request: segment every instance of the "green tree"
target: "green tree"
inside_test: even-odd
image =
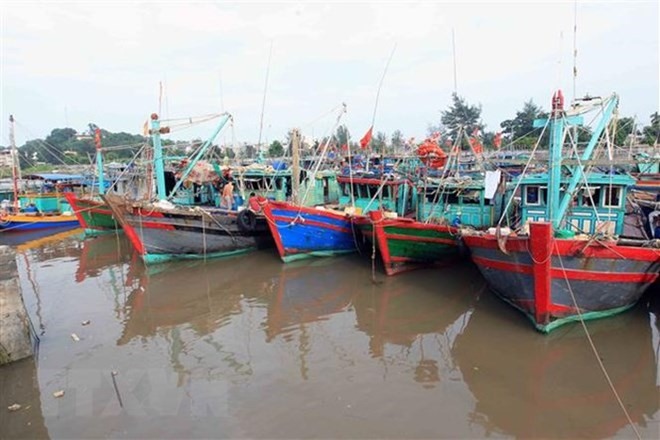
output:
[[[454,93],[452,95],[452,103],[449,108],[441,113],[441,123],[446,129],[447,135],[454,141],[461,130],[469,136],[476,129],[483,130],[484,126],[480,118],[482,109],[480,105],[476,106],[468,104],[465,99]],[[462,135],[464,147],[467,147],[467,142]]]
[[[636,130],[635,123],[635,119],[631,117],[625,117],[619,118],[616,122],[616,129],[613,141],[616,146],[623,146],[628,144],[629,140],[629,136],[635,132],[635,134],[639,133],[639,130]]]
[[[233,149],[229,147],[226,147],[224,150],[224,156],[228,157],[229,159],[233,159],[237,156],[236,155]]]
[[[374,138],[372,139],[371,146],[372,151],[379,152],[377,153],[383,152],[385,148],[387,143],[387,137],[385,133],[383,132],[377,132]]]
[[[335,138],[337,143],[338,148],[340,148],[344,145],[348,145],[349,140],[350,138],[350,134],[346,126],[342,125],[338,127],[335,134]]]
[[[644,138],[644,142],[649,145],[653,145],[657,144],[660,139],[660,115],[657,111],[650,116],[651,120],[651,124],[643,129]]]
[[[503,135],[510,141],[515,141],[514,145],[518,148],[531,148],[537,143],[539,131],[535,137],[532,133],[534,131],[533,120],[541,118],[546,118],[549,116],[545,112],[530,99],[523,104],[523,108],[516,112],[515,118],[503,121],[499,124],[503,131]],[[540,145],[547,145],[550,133],[546,130]]]
[[[401,151],[405,143],[403,134],[400,130],[396,129],[393,133],[391,137],[391,145],[394,153]]]
[[[68,141],[76,137],[77,132],[72,128],[57,128],[52,130],[50,134],[46,137],[45,141],[53,146],[58,147],[58,148],[64,145]]]
[[[268,153],[269,157],[279,157],[283,156],[284,152],[284,149],[282,145],[279,141],[275,140],[270,145],[268,149]]]

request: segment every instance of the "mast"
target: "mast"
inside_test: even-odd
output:
[[[551,142],[549,154],[549,167],[548,196],[547,205],[548,209],[547,216],[549,221],[551,221],[555,229],[559,227],[560,219],[556,216],[558,212],[561,180],[562,152],[564,128],[564,112],[563,108],[564,102],[564,98],[560,89],[553,96],[552,102],[551,125],[551,133],[550,131]]]
[[[569,203],[572,199],[572,195],[583,177],[585,167],[584,163],[589,160],[601,136],[605,130],[612,116],[618,105],[618,96],[613,94],[603,109],[603,113],[601,118],[596,126],[588,143],[580,159],[581,166],[577,166],[572,170],[571,177],[558,209],[558,217],[561,218],[567,210]]]
[[[212,134],[199,149],[195,155],[191,159],[181,176],[172,190],[170,195],[174,195],[191,172],[195,166],[208,149],[212,144],[213,140],[215,139],[222,129],[231,118],[231,114],[225,113],[222,117],[220,122]]]
[[[564,97],[561,90],[557,90],[553,95],[549,126],[550,124],[550,138],[548,172],[548,197],[546,202],[547,208],[547,220],[551,222],[554,229],[557,230],[561,224],[562,216],[559,209],[560,203],[560,194],[562,163],[562,151],[563,145],[565,124],[582,124],[582,116],[566,116],[564,109]],[[548,122],[548,119],[536,119],[533,123],[534,128],[544,127]]]
[[[296,205],[298,205],[300,201],[300,161],[299,157],[300,139],[300,133],[298,129],[293,129],[292,134],[292,179],[291,177],[292,185],[292,202]]]
[[[18,180],[21,178],[18,154],[15,141],[14,120],[13,114],[9,116],[10,125],[10,129],[9,134],[11,150],[12,160],[12,169],[13,191],[13,201],[14,213],[18,212],[19,208],[18,189]]]
[[[105,194],[105,186],[104,177],[103,162],[101,146],[101,130],[97,127],[95,131],[96,161],[98,178],[99,188],[99,195]]]
[[[260,160],[262,156],[259,153],[261,153],[261,142],[262,138],[263,126],[264,113],[266,101],[266,96],[268,85],[271,61],[272,54],[273,42],[271,41],[267,67],[264,88],[264,92],[262,100],[262,106],[260,118],[259,130],[259,134],[257,146],[258,151],[258,157]]]
[[[156,176],[157,192],[157,196],[159,200],[165,200],[167,196],[166,191],[164,169],[164,160],[160,134],[170,132],[168,127],[161,129],[158,114],[154,113],[151,116],[151,128],[150,133],[152,137],[154,152],[154,158],[153,158]]]

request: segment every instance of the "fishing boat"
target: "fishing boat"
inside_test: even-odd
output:
[[[0,232],[20,232],[41,229],[54,229],[60,230],[77,228],[79,224],[77,219],[69,209],[68,204],[63,203],[63,192],[70,191],[73,186],[78,185],[78,180],[83,176],[74,176],[63,174],[38,174],[27,177],[43,182],[38,191],[31,191],[27,192],[19,190],[19,180],[21,180],[19,159],[15,143],[14,126],[14,117],[10,114],[10,139],[12,158],[13,204],[4,203],[0,213]]]
[[[101,129],[96,127],[94,136],[96,151],[96,172],[98,183],[98,195],[91,194],[85,195],[79,195],[72,192],[65,194],[66,199],[77,218],[86,235],[91,236],[106,232],[121,230],[119,225],[114,218],[110,208],[100,197],[106,190],[101,143]]]
[[[306,206],[302,203],[282,202],[260,199],[260,205],[266,218],[280,256],[284,263],[310,257],[326,257],[355,252],[358,244],[358,228],[354,223],[354,218],[359,215],[363,215],[382,206],[384,209],[396,211],[396,198],[412,200],[409,189],[411,185],[408,180],[399,176],[355,175],[351,174],[347,175],[338,175],[336,179],[341,191],[338,203],[313,206]]]
[[[133,246],[147,265],[178,259],[200,259],[232,256],[272,245],[272,241],[265,218],[256,214],[250,209],[237,210],[232,207],[219,207],[211,205],[174,203],[168,199],[180,201],[192,197],[192,202],[203,195],[204,201],[215,200],[211,193],[205,192],[200,194],[187,192],[185,184],[201,158],[230,118],[229,114],[223,114],[221,120],[212,135],[198,150],[186,164],[173,188],[168,191],[166,187],[163,154],[160,135],[168,132],[168,127],[161,127],[157,114],[152,114],[151,119],[151,131],[154,149],[154,165],[157,189],[157,201],[130,200],[114,194],[106,194],[101,197],[110,207],[116,220],[120,223]],[[274,180],[285,178],[276,173],[272,177],[272,188],[278,184]]]
[[[418,268],[452,264],[460,260],[465,253],[460,241],[459,227],[467,225],[478,228],[490,226],[500,205],[502,194],[498,191],[500,180],[500,172],[458,174],[458,154],[447,156],[438,145],[437,139],[429,138],[418,149],[417,153],[423,164],[422,168],[424,175],[411,191],[417,202],[410,205],[415,208],[411,216],[404,216],[384,210],[375,210],[355,219],[364,237],[378,248],[387,276]]]
[[[520,177],[516,184],[520,191],[510,195],[521,200],[516,215],[519,219],[512,228],[497,226],[484,231],[462,230],[464,240],[474,261],[494,292],[527,315],[539,331],[547,333],[568,322],[606,317],[625,311],[636,303],[646,288],[657,279],[660,266],[660,253],[657,240],[640,240],[623,237],[627,191],[635,182],[630,176],[587,172],[584,164],[592,155],[618,104],[616,94],[604,99],[592,98],[577,101],[565,112],[562,92],[558,90],[553,96],[551,118],[534,122],[536,127],[550,127],[549,172]],[[584,151],[563,148],[568,131],[583,123],[583,113],[600,110],[601,116]],[[573,156],[578,159],[576,165],[568,166],[562,161]]]

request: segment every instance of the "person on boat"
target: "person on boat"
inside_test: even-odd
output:
[[[234,189],[232,180],[229,180],[225,185],[223,189],[221,207],[228,209],[232,209],[233,203],[233,189]]]
[[[38,209],[34,203],[30,203],[24,210],[24,213],[28,215],[34,215],[38,214],[39,210]]]
[[[250,198],[248,198],[248,209],[256,214],[260,213],[261,211],[261,203],[259,203],[259,197],[253,192],[250,193]]]
[[[660,239],[660,211],[654,210],[649,214],[648,219],[650,228],[654,239]]]

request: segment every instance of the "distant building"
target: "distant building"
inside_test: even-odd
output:
[[[12,165],[12,157],[11,150],[9,149],[2,149],[4,150],[0,150],[0,168],[11,167]]]

